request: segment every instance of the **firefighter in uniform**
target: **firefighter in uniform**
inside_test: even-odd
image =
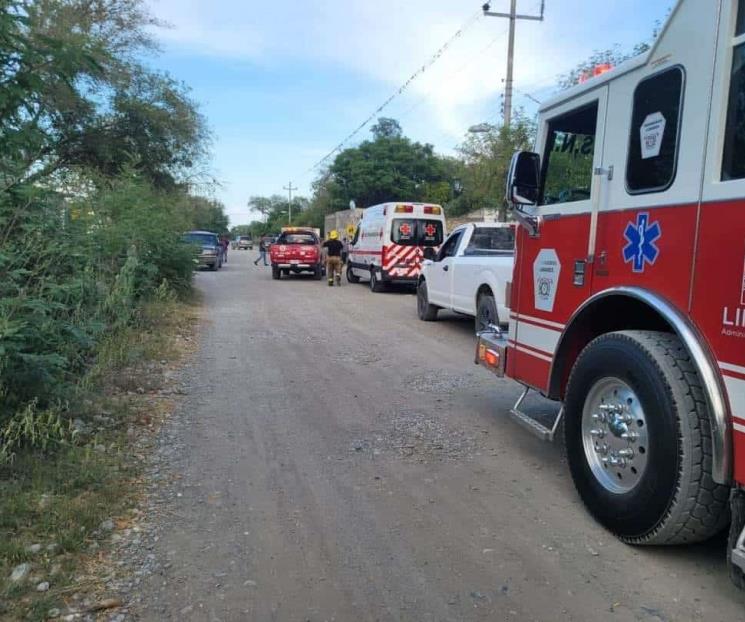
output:
[[[342,260],[341,256],[343,248],[343,244],[339,240],[339,235],[336,230],[332,230],[329,234],[329,239],[323,243],[323,247],[326,251],[326,260],[328,283],[329,286],[334,286],[334,279],[337,285],[341,285]]]

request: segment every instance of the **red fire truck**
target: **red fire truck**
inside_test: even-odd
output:
[[[702,541],[730,525],[729,561],[734,582],[745,588],[745,0],[679,0],[654,46],[647,53],[571,89],[540,107],[536,153],[521,152],[513,158],[506,191],[519,227],[516,262],[507,298],[511,313],[508,334],[494,326],[479,336],[476,362],[525,386],[511,414],[519,422],[546,440],[553,440],[562,420],[570,470],[580,497],[597,520],[628,544],[675,544]],[[530,417],[520,407],[530,390],[562,403],[552,426]]]

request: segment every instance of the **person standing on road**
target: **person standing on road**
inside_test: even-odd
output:
[[[343,248],[343,244],[339,240],[339,235],[336,230],[332,230],[329,234],[329,239],[325,241],[322,245],[326,252],[326,262],[328,282],[328,286],[334,286],[334,280],[339,287],[341,283],[342,261],[341,256]]]
[[[266,241],[265,237],[261,237],[259,243],[259,255],[255,261],[254,260],[254,265],[257,265],[259,261],[263,261],[263,266],[268,266],[267,257],[267,250]]]

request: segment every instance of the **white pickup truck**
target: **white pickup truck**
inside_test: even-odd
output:
[[[444,242],[436,255],[424,261],[417,287],[417,308],[419,318],[424,321],[434,321],[440,309],[446,309],[475,317],[476,332],[483,330],[490,324],[506,324],[509,320],[509,311],[505,304],[505,285],[512,280],[514,260],[515,228],[510,223],[469,223],[457,227]]]

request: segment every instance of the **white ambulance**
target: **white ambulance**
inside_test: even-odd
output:
[[[368,279],[372,292],[380,292],[392,281],[416,286],[420,272],[423,259],[432,257],[443,241],[446,230],[444,211],[441,206],[427,203],[392,202],[369,207],[365,209],[354,237],[349,246],[347,266],[347,280],[355,284],[362,278]]]

